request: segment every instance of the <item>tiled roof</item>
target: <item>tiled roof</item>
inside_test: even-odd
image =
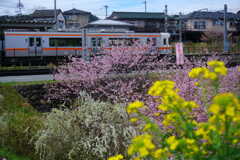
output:
[[[224,13],[222,12],[218,12],[220,11],[216,12],[200,11],[197,11],[193,12],[183,17],[186,19],[211,19],[216,20],[225,18],[224,17]],[[234,20],[240,19],[238,18],[240,17],[236,14],[229,12],[227,14],[227,19]]]
[[[73,8],[75,9],[73,9],[63,12],[64,15],[73,15],[86,14],[92,14],[90,12],[82,11],[84,10],[80,10]]]
[[[33,20],[33,17],[29,15],[25,15],[13,16],[9,16],[5,15],[7,16],[0,16],[0,20],[3,21],[9,21],[7,20],[14,21],[20,21],[29,20]]]
[[[54,16],[54,9],[49,9],[47,10],[35,10],[31,16],[34,18],[53,18]],[[62,12],[61,9],[57,9],[57,15]]]
[[[111,16],[110,15],[109,19],[163,19],[164,17],[164,13],[160,12],[113,12]]]

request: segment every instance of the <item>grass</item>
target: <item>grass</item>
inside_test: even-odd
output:
[[[12,152],[6,149],[0,148],[0,158],[6,158],[8,160],[29,160],[31,159],[21,156],[19,156]]]
[[[7,67],[5,66],[0,66],[0,71],[4,71],[17,70],[28,70],[43,69],[51,69],[54,67],[50,66],[11,66]]]
[[[26,85],[24,86],[28,85],[32,85],[45,84],[55,83],[57,81],[53,80],[47,80],[43,81],[37,81],[23,82],[0,82],[0,86],[15,86]]]
[[[6,160],[28,160],[32,159],[37,160],[36,156],[34,153],[34,149],[33,143],[30,143],[30,141],[42,125],[41,122],[42,115],[33,108],[12,86],[9,86],[0,84],[0,118],[3,117],[0,120],[1,123],[4,124],[0,129],[0,157],[9,158]],[[30,159],[24,157],[24,156],[31,157]],[[18,153],[16,154],[13,153]]]

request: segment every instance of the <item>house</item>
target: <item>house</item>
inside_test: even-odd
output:
[[[189,14],[184,17],[185,23],[185,29],[186,31],[211,32],[223,32],[224,28],[224,13],[222,12],[218,12],[200,11],[196,11]],[[239,21],[239,16],[236,14],[229,12],[226,14],[227,20],[227,30],[230,32],[236,32],[237,30],[237,25],[236,23],[238,19]]]
[[[55,19],[55,10],[53,9],[47,9],[45,10],[35,10],[31,15],[33,19],[33,20],[40,21],[53,21],[54,23]],[[56,10],[57,17],[56,28],[59,30],[64,30],[66,25],[65,23],[65,19],[61,10],[59,9]]]
[[[89,31],[87,32],[131,32],[131,30],[130,30],[133,25],[132,24],[120,21],[111,20],[107,19],[103,20],[100,20],[94,21],[90,23],[83,27]]]
[[[108,19],[122,21],[129,23],[134,25],[134,31],[137,32],[164,32],[165,14],[161,12],[113,12],[108,18]]]
[[[74,8],[74,9],[69,10],[64,12],[63,14],[66,20],[66,27],[71,30],[80,30],[80,28],[86,25],[91,22],[99,19],[99,18],[93,15],[89,12],[83,11],[84,10],[79,10]]]

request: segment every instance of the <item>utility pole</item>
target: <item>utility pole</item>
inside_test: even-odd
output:
[[[108,7],[110,6],[106,5],[103,7],[105,7],[105,11],[106,13],[105,18],[107,18],[108,14]]]
[[[57,13],[56,4],[56,0],[54,0],[54,16],[55,26],[55,30],[57,30]]]
[[[19,0],[17,4],[17,8],[18,8],[19,15],[22,15],[22,9],[24,6],[21,2],[21,0]]]
[[[182,42],[182,13],[180,11],[179,16],[179,42]]]
[[[169,6],[165,5],[165,32],[168,32],[168,7]]]
[[[224,51],[225,53],[229,51],[229,43],[227,37],[228,32],[227,27],[227,4],[225,4],[224,7],[224,34],[223,32],[224,36],[223,34],[224,38]]]
[[[145,12],[147,12],[147,1],[146,0],[143,2],[145,6]]]

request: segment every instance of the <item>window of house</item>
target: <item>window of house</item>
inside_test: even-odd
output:
[[[215,20],[217,21],[213,21],[213,25],[216,25],[214,26],[218,25],[223,26],[224,24],[225,23],[221,20]]]
[[[194,29],[206,29],[206,21],[195,21],[194,24]]]
[[[50,38],[49,41],[49,46],[54,47],[64,47],[62,46],[67,47],[81,47],[82,45],[82,38]]]

